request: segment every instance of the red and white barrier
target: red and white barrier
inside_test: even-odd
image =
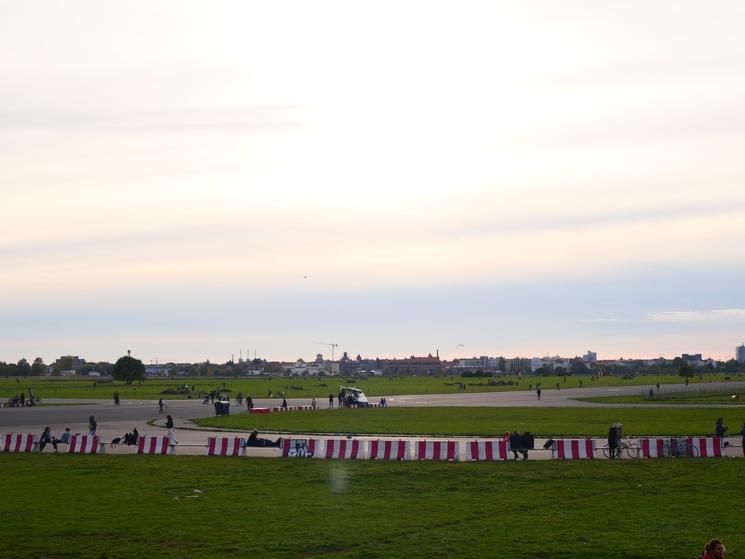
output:
[[[328,439],[326,442],[325,452],[324,457],[328,459],[361,459],[365,458],[365,446],[364,442],[356,439]]]
[[[87,454],[94,454],[98,453],[99,447],[99,437],[96,435],[81,435],[75,434],[70,437],[69,450],[70,453]]]
[[[689,451],[688,456],[709,457],[719,457],[723,456],[722,450],[723,446],[722,439],[718,437],[685,437],[686,446]],[[698,453],[696,454],[693,450],[693,446],[697,447]]]
[[[689,457],[724,457],[722,439],[715,437],[686,437],[680,438],[674,437],[672,438],[648,438],[640,439],[641,457],[646,458],[653,458],[676,457],[682,456]]]
[[[314,410],[313,406],[288,406],[287,408],[279,407],[275,407],[271,408],[273,412],[297,411],[303,411]],[[319,409],[318,407],[314,409]]]
[[[670,439],[660,438],[644,438],[639,441],[640,452],[642,458],[660,458],[669,457],[670,453],[670,449],[668,445],[670,444]]]
[[[555,449],[553,453],[557,458],[570,460],[577,459],[594,459],[595,442],[594,439],[557,439],[555,442]]]
[[[238,456],[245,455],[244,440],[239,437],[209,437],[207,445],[207,456]]]
[[[383,440],[377,439],[371,441],[370,446],[369,459],[388,460],[407,460],[409,455],[409,442],[402,440]]]
[[[282,457],[306,457],[310,458],[316,456],[317,440],[315,439],[295,439],[287,438],[283,440],[282,453]]]
[[[162,455],[174,453],[173,446],[171,443],[171,438],[167,436],[139,436],[138,443],[137,454],[156,455],[158,454]]]
[[[22,434],[5,433],[2,438],[2,450],[9,452],[31,452],[34,450],[34,446],[36,442],[34,435],[29,433]]]
[[[424,460],[449,461],[458,460],[459,456],[459,445],[457,441],[420,440],[415,443],[416,460]]]
[[[509,451],[509,443],[505,440],[474,440],[466,443],[466,461],[484,461],[507,460]]]

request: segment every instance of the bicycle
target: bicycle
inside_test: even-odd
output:
[[[621,440],[616,450],[616,457],[621,458],[622,453],[626,453],[629,458],[638,458],[638,447],[632,445],[628,442],[624,440]],[[602,450],[603,454],[605,458],[611,458],[611,449],[610,445],[606,443]]]
[[[693,442],[689,443],[686,438],[672,438],[669,440],[665,441],[664,452],[665,457],[683,458],[684,457],[698,457],[700,453],[698,448]]]

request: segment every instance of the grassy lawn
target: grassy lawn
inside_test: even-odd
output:
[[[13,455],[0,455],[2,512],[0,558],[122,558],[139,557],[192,558],[257,557],[266,558],[326,557],[353,558],[400,557],[620,558],[697,557],[706,539],[722,537],[732,558],[745,553],[740,496],[745,492],[745,473],[739,460],[626,461],[622,462],[399,463],[280,459],[115,456]]]
[[[653,399],[645,398],[640,395],[612,396],[574,398],[578,400],[600,403],[631,403],[638,404],[659,405],[679,403],[694,404],[710,404],[733,405],[745,406],[745,391],[738,390],[730,393],[708,393],[704,392],[700,393],[695,392],[691,393],[663,393],[659,396],[655,396]],[[733,393],[737,398],[732,398]]]
[[[250,394],[255,398],[267,398],[270,390],[275,397],[282,390],[288,398],[328,398],[329,393],[336,395],[340,384],[357,386],[363,389],[367,395],[373,398],[411,394],[441,394],[458,392],[458,383],[465,382],[467,392],[482,392],[535,389],[536,383],[541,382],[545,390],[555,389],[557,383],[563,388],[577,388],[582,380],[583,387],[645,385],[681,383],[679,376],[638,376],[632,379],[608,376],[601,377],[593,381],[588,376],[548,377],[526,376],[507,376],[494,378],[427,377],[348,379],[334,377],[314,378],[293,378],[213,379],[207,378],[149,379],[139,384],[127,385],[121,382],[107,382],[93,378],[73,378],[25,377],[0,379],[0,400],[4,401],[9,397],[20,393],[32,387],[35,395],[42,398],[111,398],[114,391],[119,391],[122,399],[159,399],[163,390],[175,389],[184,384],[194,388],[193,398],[214,389],[229,391],[233,396],[242,391],[244,396]],[[699,382],[711,382],[724,380],[725,376],[718,374],[692,378],[692,384]],[[185,395],[166,395],[167,399],[187,399]],[[741,377],[732,377],[735,381]]]
[[[243,412],[236,415],[202,418],[196,420],[199,425],[214,427],[305,433],[384,434],[472,435],[489,436],[500,435],[507,431],[528,429],[537,436],[579,435],[607,436],[609,425],[621,420],[627,436],[642,435],[705,435],[713,433],[716,418],[721,416],[738,426],[745,420],[745,410],[739,410],[735,416],[733,409],[719,408],[556,408],[428,407],[409,408],[332,409],[264,414],[250,414]]]

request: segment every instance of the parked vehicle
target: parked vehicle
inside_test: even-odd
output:
[[[348,407],[369,407],[370,403],[362,390],[355,387],[351,387],[339,386],[339,392],[342,397],[343,406]]]

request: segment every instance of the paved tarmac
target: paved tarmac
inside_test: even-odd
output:
[[[103,441],[108,441],[136,428],[140,434],[164,434],[165,415],[159,415],[157,402],[148,400],[124,400],[116,407],[111,400],[48,400],[44,403],[58,403],[63,405],[46,405],[22,408],[0,408],[0,432],[25,432],[40,433],[46,425],[51,426],[53,435],[58,436],[68,425],[73,433],[87,433],[88,415],[94,415],[98,424],[98,433]],[[603,387],[590,387],[570,389],[545,388],[539,401],[534,391],[391,396],[387,398],[391,407],[442,406],[544,407],[639,407],[647,404],[601,404],[577,401],[571,398],[617,395],[636,395],[648,390],[649,386]],[[167,400],[167,413],[173,417],[176,425],[179,454],[204,454],[204,445],[209,434],[246,436],[244,432],[221,431],[200,428],[188,420],[194,418],[214,415],[214,407],[209,404],[203,405],[200,400]],[[732,391],[745,388],[745,382],[723,382],[691,385],[687,390],[712,391]],[[254,399],[255,407],[276,407],[282,401],[275,399]],[[272,449],[249,449],[249,455],[272,456],[278,453]],[[662,392],[683,392],[687,387],[680,385],[661,385]],[[288,399],[289,406],[310,405],[310,398]],[[121,446],[106,451],[117,453],[134,452],[134,448]],[[549,457],[549,453],[537,450],[530,458]],[[245,413],[245,407],[231,406],[231,413]],[[327,407],[329,401],[318,399],[319,406]],[[738,450],[728,449],[731,455],[741,455]],[[668,404],[667,406],[690,407],[686,404]],[[733,437],[732,442],[739,444],[739,440]],[[745,406],[733,406],[733,411]],[[536,447],[543,443],[536,440]]]

